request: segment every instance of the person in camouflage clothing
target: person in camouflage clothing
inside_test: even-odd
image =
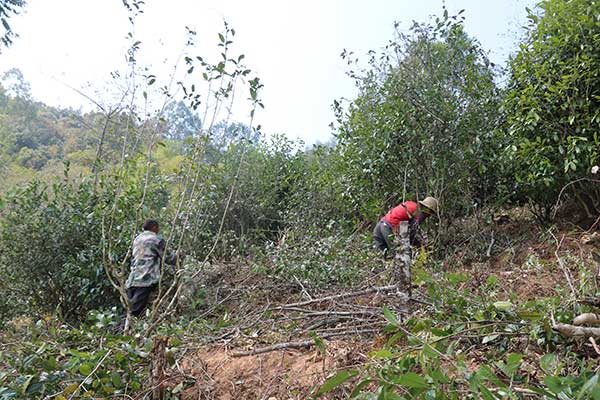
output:
[[[165,264],[175,265],[181,256],[178,252],[174,254],[168,252],[164,255],[166,243],[165,240],[159,233],[159,225],[157,221],[149,219],[144,222],[142,226],[143,230],[134,240],[132,248],[132,252],[131,271],[125,285],[129,302],[130,303],[132,315],[139,316],[147,305],[151,293],[159,281],[163,256]]]

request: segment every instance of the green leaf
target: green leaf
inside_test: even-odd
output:
[[[350,396],[350,398],[353,398],[359,395],[363,388],[367,386],[370,383],[374,381],[370,379],[364,379],[355,387]]]
[[[336,388],[353,377],[357,376],[359,372],[356,370],[344,370],[339,372],[327,380],[318,390],[317,395],[321,395],[330,391]]]
[[[387,349],[381,349],[381,350],[370,352],[369,355],[371,358],[390,359],[394,357],[394,353],[393,353]]]
[[[428,344],[424,344],[422,350],[423,354],[432,359],[436,359],[439,357],[439,353],[435,351],[435,350],[432,346]]]
[[[405,398],[395,393],[390,391],[386,391],[383,398],[385,400],[405,400]],[[390,390],[392,390],[391,388]]]
[[[21,389],[22,393],[26,393],[34,377],[33,375],[29,375],[23,384]]]
[[[585,395],[593,390],[592,389],[596,387],[598,383],[598,374],[594,374],[583,386],[579,392],[577,399],[578,400],[582,399],[584,395]]]
[[[183,382],[181,382],[173,388],[171,392],[171,393],[176,394],[181,392],[184,386]]]
[[[115,371],[114,370],[111,374],[111,381],[114,387],[116,388],[120,388],[122,384],[122,382],[121,377],[119,373]]]
[[[506,312],[511,310],[513,306],[513,304],[509,301],[498,301],[493,303],[493,306],[497,309],[501,311],[505,311]]]
[[[424,389],[429,387],[429,385],[425,379],[421,376],[417,374],[409,372],[410,373],[404,374],[399,376],[398,381],[400,385],[412,388]]]
[[[313,331],[309,331],[309,335],[313,340],[316,346],[321,354],[324,355],[326,350],[326,346],[323,340],[319,337],[317,333]]]
[[[85,364],[81,364],[79,368],[79,371],[82,375],[87,376],[91,374],[92,370],[92,366],[88,363],[83,363]]]
[[[524,320],[532,321],[536,321],[541,319],[543,315],[539,312],[527,311],[518,311],[516,313],[518,317]]]
[[[562,381],[559,377],[551,376],[547,376],[544,380],[544,382],[553,393],[558,394],[562,392],[563,388]]]
[[[384,315],[384,317],[390,324],[394,325],[398,325],[398,320],[396,316],[388,309],[387,305],[384,305],[383,311]]]
[[[550,354],[546,354],[540,358],[540,367],[546,374],[553,375],[557,372],[557,368],[559,363],[558,359],[554,353],[548,353]]]
[[[486,388],[483,384],[479,384],[478,388],[481,396],[484,400],[495,400],[496,398],[489,389]]]
[[[491,342],[499,337],[499,335],[496,334],[492,335],[488,335],[482,338],[482,344],[485,344]]]

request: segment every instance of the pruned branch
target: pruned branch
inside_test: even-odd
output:
[[[233,352],[232,357],[240,357],[256,355],[281,350],[293,348],[304,348],[311,347],[316,344],[314,340],[308,340],[306,341],[288,342],[276,344],[271,346],[268,346],[247,351]],[[364,334],[371,333],[380,332],[380,329],[364,329],[366,330],[335,332],[318,336],[322,339],[327,339],[333,337]]]
[[[578,326],[567,324],[557,323],[552,326],[552,329],[558,332],[567,337],[578,338],[600,337],[600,328],[586,327]]]
[[[389,291],[392,290],[397,289],[397,285],[387,285],[389,286],[375,287],[370,288],[364,290],[340,294],[306,301],[288,304],[271,308],[268,310],[270,311],[287,309],[293,307],[299,307],[311,304],[324,302],[344,298],[355,297],[372,293]]]
[[[600,324],[600,315],[593,313],[584,313],[574,318],[573,323],[573,325],[579,326],[582,325],[596,325]]]

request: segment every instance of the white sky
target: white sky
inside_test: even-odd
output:
[[[225,0],[208,2],[199,0],[147,0],[135,34],[142,42],[142,59],[157,71],[168,74],[182,50],[186,25],[197,30],[198,54],[210,54],[226,19],[236,31],[236,49],[246,55],[246,65],[257,72],[265,86],[262,97],[266,108],[256,116],[265,133],[286,133],[291,137],[299,137],[309,143],[328,140],[330,136],[329,123],[333,122],[332,101],[341,97],[352,98],[357,94],[353,80],[346,76],[346,65],[339,55],[343,49],[353,50],[359,57],[370,49],[379,50],[393,35],[393,21],[399,21],[402,28],[407,28],[413,20],[426,21],[429,16],[442,13],[443,0],[311,0],[297,1],[275,0]],[[25,13],[11,19],[11,24],[20,37],[0,55],[0,72],[17,66],[30,84],[35,98],[55,106],[86,107],[87,101],[64,84],[92,93],[108,82],[110,72],[123,67],[129,27],[127,16],[121,0],[28,0]],[[533,7],[534,0],[445,0],[451,15],[465,8],[467,32],[478,38],[495,63],[503,64],[518,38],[519,27],[525,22],[525,6]],[[245,113],[240,112],[233,117],[242,122],[248,122]]]

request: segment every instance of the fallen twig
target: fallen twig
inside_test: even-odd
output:
[[[241,357],[262,354],[269,352],[286,349],[295,348],[302,348],[311,347],[316,344],[314,340],[309,340],[305,341],[291,342],[282,343],[246,351],[233,352],[232,357]],[[380,329],[364,329],[366,330],[354,331],[347,331],[324,334],[319,336],[321,339],[325,339],[338,336],[342,336],[356,334],[354,335],[369,333],[380,332]]]
[[[549,230],[550,235],[553,237],[557,244],[557,247],[555,251],[555,256],[558,262],[559,266],[563,272],[567,281],[569,287],[572,293],[574,301],[577,298],[577,292],[574,286],[572,277],[570,272],[559,255],[559,251],[565,238],[564,234],[559,243],[555,235]]]
[[[378,314],[370,311],[338,311],[334,310],[328,311],[321,311],[301,310],[297,310],[297,309],[292,311],[298,311],[303,313],[303,315],[294,317],[290,317],[290,319],[298,319],[314,317],[323,316],[356,316],[360,315],[375,316]],[[288,310],[287,308],[284,310]]]
[[[600,337],[600,328],[584,327],[567,324],[557,323],[552,326],[552,330],[553,329],[557,331],[563,335],[568,337],[579,338]]]
[[[573,319],[573,325],[585,325],[587,324],[594,325],[600,324],[600,315],[593,313],[583,313]]]
[[[359,296],[372,293],[392,290],[397,289],[397,285],[390,285],[386,286],[380,287],[375,287],[359,291],[352,292],[335,295],[301,302],[293,303],[275,307],[269,309],[269,311],[285,309],[291,307],[298,307],[310,304],[318,303],[333,300],[344,298],[353,297]]]
[[[600,307],[600,298],[592,297],[585,297],[587,298],[582,298],[577,300],[579,303],[597,307]]]
[[[589,341],[591,342],[592,346],[594,349],[596,353],[596,354],[600,355],[600,349],[596,343],[595,339],[593,337],[589,337]]]

